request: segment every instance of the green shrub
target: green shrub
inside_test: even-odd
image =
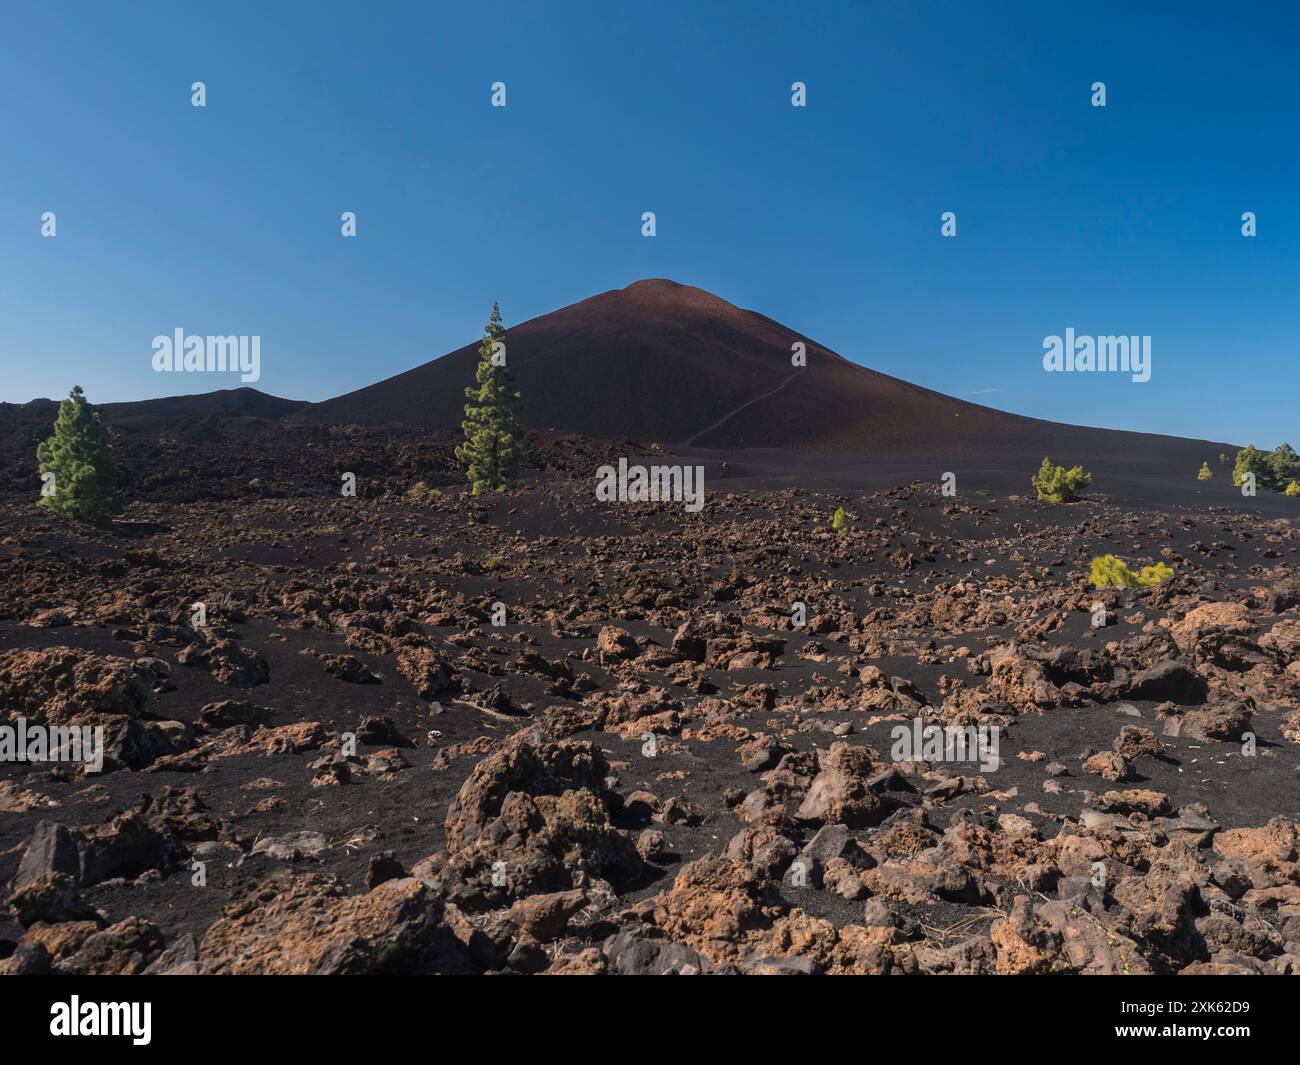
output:
[[[1285,496],[1300,496],[1300,481],[1292,481],[1286,488],[1284,492]]]
[[[122,505],[117,486],[117,472],[111,450],[105,439],[99,416],[87,401],[80,386],[75,386],[59,407],[52,435],[37,447],[38,469],[43,481],[42,494],[37,504],[62,517],[91,522],[102,521],[121,511]]]
[[[842,535],[848,532],[851,526],[852,518],[843,507],[837,507],[832,519],[832,529],[837,533]]]
[[[417,502],[441,495],[441,491],[434,487],[429,486],[421,481],[409,487],[405,494],[407,498]]]
[[[1093,558],[1091,565],[1091,574],[1090,579],[1093,586],[1100,589],[1110,587],[1122,588],[1151,587],[1172,576],[1174,571],[1162,562],[1151,566],[1145,566],[1136,574],[1121,560],[1111,554]]]
[[[1174,570],[1161,562],[1151,566],[1144,566],[1138,576],[1138,584],[1145,587],[1152,587],[1173,576]]]
[[[1053,465],[1048,457],[1045,457],[1039,470],[1032,480],[1038,499],[1058,503],[1070,502],[1078,498],[1078,493],[1091,484],[1091,475],[1078,466],[1068,470],[1060,466]]]
[[[1213,477],[1213,473],[1209,466],[1208,461],[1204,461],[1198,472],[1197,477],[1198,480],[1203,481],[1211,480]]]
[[[1093,586],[1099,589],[1110,587],[1132,587],[1135,580],[1134,576],[1124,563],[1111,554],[1099,557],[1094,557],[1091,563],[1090,581]]]

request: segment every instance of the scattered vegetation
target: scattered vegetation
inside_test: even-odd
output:
[[[520,394],[506,365],[505,335],[498,305],[495,301],[480,347],[476,375],[477,387],[466,387],[465,394],[471,402],[466,404],[462,430],[466,439],[456,450],[456,457],[464,466],[474,494],[486,491],[503,491],[518,487],[518,473],[523,451],[522,441],[523,433],[516,416]]]
[[[1173,569],[1162,562],[1151,566],[1145,566],[1138,573],[1134,573],[1123,561],[1112,555],[1108,555],[1092,558],[1090,579],[1093,586],[1099,589],[1110,587],[1123,588],[1152,587],[1167,579],[1173,575]]]
[[[1300,496],[1300,481],[1293,481],[1285,488],[1284,493],[1287,496]]]
[[[440,489],[427,485],[424,481],[419,481],[406,490],[405,497],[417,502],[442,495]]]
[[[1300,478],[1300,457],[1289,444],[1284,443],[1272,451],[1264,451],[1251,444],[1237,452],[1233,472],[1233,484],[1241,487],[1246,473],[1254,473],[1256,487],[1285,492],[1290,484]]]
[[[90,522],[100,522],[121,511],[122,505],[118,490],[116,466],[98,415],[87,401],[81,386],[74,386],[68,399],[61,402],[52,435],[37,447],[37,458],[42,487],[38,505],[61,517]]]
[[[837,507],[832,519],[832,529],[838,534],[843,535],[849,531],[852,523],[852,519],[848,512],[842,507]]]
[[[1051,463],[1050,458],[1045,457],[1039,470],[1032,480],[1038,499],[1058,503],[1066,503],[1076,500],[1080,491],[1091,484],[1091,474],[1084,471],[1080,465],[1068,470]]]
[[[1198,481],[1207,481],[1213,479],[1213,473],[1209,466],[1208,461],[1204,461],[1198,472],[1197,477]]]

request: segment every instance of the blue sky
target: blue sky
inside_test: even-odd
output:
[[[980,3],[382,3],[67,4],[5,0],[0,26],[0,401],[62,395],[77,382],[98,402],[209,390],[238,382],[153,373],[151,338],[174,331],[262,336],[262,391],[321,400],[427,361],[476,337],[494,298],[510,324],[643,277],[673,277],[769,315],[872,368],[976,402],[1049,419],[1274,446],[1296,432],[1300,280],[1299,16],[1284,5]],[[1042,339],[1070,327],[1082,334],[1151,334],[1153,378],[1044,373]],[[339,215],[357,211],[359,237],[341,238]],[[958,214],[957,238],[939,237],[941,212]],[[807,83],[808,107],[790,107],[790,84]],[[657,212],[658,236],[640,236],[641,212]],[[508,107],[491,108],[489,86],[506,82]],[[39,235],[43,211],[57,212],[57,238]],[[1257,213],[1259,236],[1241,236],[1241,212]],[[207,83],[208,107],[190,106],[193,81]],[[1107,107],[1090,106],[1091,84],[1106,82]]]

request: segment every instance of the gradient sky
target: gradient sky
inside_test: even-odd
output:
[[[495,298],[508,325],[643,277],[672,277],[769,315],[867,366],[965,399],[1053,420],[1260,444],[1300,443],[1296,425],[1300,313],[1300,16],[1291,5],[980,3],[422,3],[69,4],[4,0],[0,23],[0,402],[59,396],[79,382],[96,403],[238,386],[223,376],[153,373],[151,338],[174,331],[262,336],[262,391],[319,401],[412,367],[475,339]],[[1045,374],[1042,338],[1065,331],[1152,335],[1153,379],[1136,385],[1124,375]],[[339,235],[342,211],[358,212],[359,237]],[[958,237],[939,237],[940,214],[958,213]],[[40,237],[41,212],[57,212],[58,237]],[[490,83],[507,83],[508,107],[489,106]],[[790,84],[807,82],[808,107],[790,107]],[[640,236],[641,212],[657,212],[658,236]],[[1258,237],[1240,235],[1242,211],[1258,214]],[[193,81],[207,82],[208,107],[190,106]],[[1095,80],[1107,83],[1108,107],[1089,105]]]

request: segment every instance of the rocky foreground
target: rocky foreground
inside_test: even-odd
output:
[[[1062,508],[1016,498],[942,498],[936,482],[851,499],[792,490],[711,493],[701,515],[670,505],[598,505],[583,481],[554,481],[491,500],[463,495],[138,504],[110,530],[70,529],[17,502],[0,510],[0,709],[12,724],[103,726],[103,770],[67,762],[0,762],[0,970],[9,973],[1154,973],[1300,972],[1300,595],[1298,523],[1220,509],[1125,511],[1098,498]],[[893,728],[920,723],[998,728],[997,767],[923,750],[899,758]],[[1134,567],[1164,561],[1176,574],[1153,590],[1097,592],[1087,584],[1090,558],[1110,552]],[[856,519],[842,536],[828,528],[838,504]]]

